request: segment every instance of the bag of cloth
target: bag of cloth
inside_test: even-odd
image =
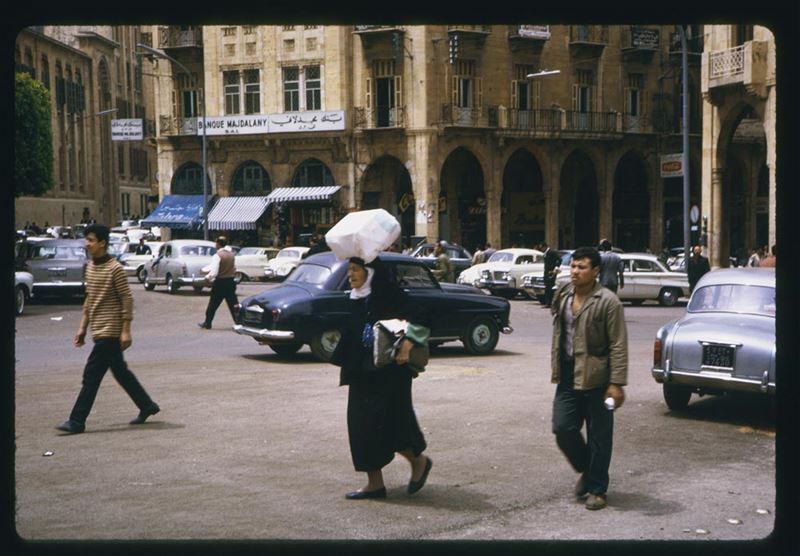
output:
[[[409,354],[408,366],[416,374],[424,371],[429,359],[429,349],[427,341],[429,336],[430,330],[426,327],[398,319],[377,321],[373,327],[373,351],[375,368],[381,368],[395,361],[397,352],[402,341],[407,338],[414,344]]]
[[[325,240],[328,246],[338,259],[348,259],[352,257],[359,257],[367,263],[372,261],[383,251],[393,244],[400,237],[401,227],[396,218],[383,209],[374,209],[349,213],[333,226],[325,235]]]

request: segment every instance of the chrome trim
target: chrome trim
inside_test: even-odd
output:
[[[767,382],[765,386],[763,383],[764,379],[759,380],[739,378],[722,373],[706,374],[673,370],[669,372],[669,379],[664,378],[667,371],[654,368],[650,372],[657,382],[669,382],[676,384],[682,384],[694,387],[721,390],[731,390],[756,393],[775,395],[775,382]],[[660,376],[663,380],[659,381]]]
[[[760,390],[763,393],[768,393],[769,381],[769,370],[765,370],[762,375]],[[774,389],[774,384],[773,387]]]
[[[259,341],[269,342],[270,341],[291,341],[295,339],[295,335],[293,331],[288,331],[253,328],[237,324],[231,329],[238,334],[250,336]]]
[[[515,330],[509,325],[502,328],[501,331],[504,334],[509,334],[513,332]]]
[[[261,307],[257,305],[250,305],[245,308],[245,312],[246,311],[262,314],[266,311]]]
[[[33,287],[36,288],[59,287],[83,287],[85,282],[78,282],[56,281],[52,281],[50,282],[34,282]]]

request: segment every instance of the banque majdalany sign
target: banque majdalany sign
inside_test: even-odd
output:
[[[206,135],[239,135],[296,132],[331,131],[345,130],[344,111],[316,111],[308,112],[238,116],[206,117]],[[203,120],[198,118],[198,136],[203,134]]]

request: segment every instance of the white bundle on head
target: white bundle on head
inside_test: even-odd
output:
[[[383,209],[368,210],[349,213],[326,233],[325,238],[327,245],[339,259],[348,259],[352,257],[359,257],[367,263],[372,261],[383,251],[393,244],[400,237],[401,227],[396,218]]]

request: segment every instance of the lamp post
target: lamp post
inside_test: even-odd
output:
[[[682,54],[681,56],[682,64],[682,152],[683,190],[683,212],[684,259],[688,268],[691,247],[690,246],[689,197],[690,193],[689,180],[689,132],[688,128],[689,122],[688,74],[687,47],[687,41],[685,31],[683,25],[678,25],[678,29],[680,37]]]
[[[198,91],[201,96],[200,109],[201,107],[202,133],[202,171],[203,193],[203,236],[204,240],[209,240],[207,211],[208,199],[207,164],[206,114],[204,90],[199,84],[197,80],[185,66],[172,57],[168,55],[162,50],[145,45],[141,43],[137,43],[137,47],[147,52],[156,57],[167,59],[180,68],[183,72],[187,74],[193,85],[194,90]]]

